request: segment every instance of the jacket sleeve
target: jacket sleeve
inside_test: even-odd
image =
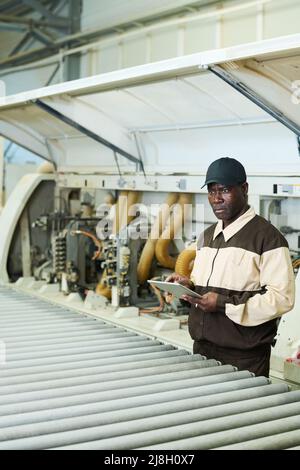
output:
[[[261,256],[260,263],[260,284],[262,288],[261,293],[244,292],[240,294],[229,296],[218,294],[217,307],[219,311],[223,311],[230,320],[240,325],[247,326],[253,326],[258,325],[279,317],[293,308],[295,297],[295,282],[293,270],[288,247],[281,247],[264,252]]]

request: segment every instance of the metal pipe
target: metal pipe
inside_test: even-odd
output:
[[[86,383],[76,384],[68,384],[52,389],[44,388],[31,391],[6,392],[6,390],[1,391],[1,403],[0,407],[7,404],[18,403],[21,401],[28,402],[33,402],[36,400],[41,400],[63,398],[84,394],[96,393],[103,393],[106,400],[107,394],[108,391],[111,398],[120,389],[125,397],[127,392],[137,394],[140,390],[143,395],[143,390],[151,386],[160,387],[169,386],[171,380],[175,388],[179,381],[185,381],[193,383],[193,380],[201,380],[204,384],[217,383],[233,379],[232,373],[235,369],[229,365],[217,367],[199,370],[184,370],[162,374],[156,374],[149,376],[128,378],[126,377],[120,378],[116,375],[109,380],[99,380],[95,377]]]
[[[39,330],[43,328],[47,328],[45,329],[56,327],[67,326],[67,325],[75,327],[80,326],[78,327],[89,325],[95,325],[97,320],[95,319],[69,318],[55,318],[50,319],[29,320],[21,324],[22,323],[16,321],[12,323],[8,324],[0,325],[1,329],[1,332],[19,331],[23,331],[25,336],[27,331]]]
[[[97,317],[92,315],[84,315],[69,316],[65,314],[62,316],[56,316],[54,313],[48,317],[42,316],[38,318],[33,317],[27,320],[27,318],[23,318],[20,313],[19,319],[7,325],[5,321],[2,326],[0,325],[1,330],[6,329],[8,334],[13,330],[17,330],[24,331],[24,340],[26,340],[32,329],[35,332],[38,328],[43,329],[45,324],[49,324],[46,330],[58,328],[62,324],[68,324],[74,331],[84,329],[85,327],[90,329],[91,327],[100,331],[114,328],[117,331],[129,331],[126,327],[116,325],[110,321],[110,319],[99,321]],[[62,330],[67,332],[67,328]],[[29,330],[28,334],[26,330]]]
[[[34,302],[26,301],[26,299],[19,299],[19,300],[7,302],[3,301],[0,301],[2,307],[5,308],[10,308],[15,309],[13,308],[21,307],[25,309],[34,308],[48,310],[52,310],[54,309],[58,311],[67,311],[68,309],[61,306],[56,306],[52,304],[49,304],[49,309],[47,309],[47,304],[44,302]]]
[[[132,332],[133,333],[127,332],[129,333],[121,333],[117,334],[112,338],[104,339],[96,337],[89,337],[91,339],[74,341],[70,340],[70,342],[61,341],[57,341],[53,343],[47,344],[47,343],[35,345],[30,346],[30,343],[27,343],[27,346],[19,347],[11,347],[8,343],[7,347],[7,351],[13,353],[11,354],[21,353],[21,352],[25,353],[29,351],[41,351],[39,352],[47,351],[51,351],[56,348],[64,347],[64,349],[72,350],[72,349],[76,350],[81,347],[100,344],[103,345],[108,345],[115,342],[116,338],[118,343],[122,343],[126,342],[130,343],[136,341],[140,341],[145,340],[145,336],[139,336]]]
[[[92,366],[82,366],[75,369],[74,368],[58,370],[51,372],[44,371],[31,374],[12,375],[0,378],[0,385],[10,385],[28,383],[33,383],[43,381],[58,380],[67,378],[82,377],[92,374],[112,373],[124,371],[130,377],[135,370],[139,373],[140,370],[147,374],[147,370],[157,366],[166,366],[170,367],[174,364],[187,364],[194,361],[198,361],[198,367],[212,367],[216,365],[216,360],[210,360],[208,361],[200,360],[198,355],[179,355],[178,352],[175,356],[174,354],[160,357],[154,360],[150,359],[143,360],[124,363],[123,362],[119,363],[100,365],[96,364]],[[173,353],[177,351],[172,351]]]
[[[174,348],[170,345],[163,345],[158,341],[152,346],[146,346],[120,349],[112,351],[102,351],[98,353],[93,352],[81,354],[80,358],[75,354],[70,354],[63,357],[58,356],[54,358],[29,359],[14,361],[10,361],[5,365],[4,372],[11,370],[21,370],[26,367],[43,366],[55,366],[59,364],[67,364],[72,362],[73,360],[79,363],[87,360],[100,359],[122,356],[141,355],[153,352],[167,351]]]
[[[251,440],[245,442],[222,447],[221,450],[275,450],[279,449],[294,450],[300,450],[300,435],[299,428],[291,431],[277,433],[272,435]]]
[[[74,316],[63,314],[65,315],[58,315],[54,313],[46,315],[41,314],[40,316],[33,315],[30,317],[25,317],[21,314],[19,314],[19,317],[12,318],[6,317],[8,318],[1,318],[0,323],[2,329],[2,326],[7,327],[20,324],[21,319],[27,325],[41,324],[57,322],[65,321],[72,322],[82,322],[88,319],[91,320],[92,318],[85,317],[80,315]]]
[[[89,326],[79,328],[68,328],[68,331],[63,332],[59,329],[51,329],[45,330],[43,329],[37,330],[31,335],[26,336],[27,340],[51,337],[74,336],[78,333],[80,335],[85,332],[87,334],[100,334],[106,332],[112,332],[117,330],[116,327],[101,325],[100,324],[98,329],[97,325]],[[10,341],[10,338],[16,342],[21,340],[25,336],[20,333],[18,334],[12,334],[14,333],[2,335],[2,338],[6,339]]]
[[[81,340],[92,338],[97,339],[113,338],[117,338],[122,335],[122,331],[115,328],[109,328],[102,331],[93,330],[85,332],[80,333],[79,331],[71,334],[67,334],[67,332],[53,335],[47,335],[47,334],[31,337],[26,337],[26,340],[21,338],[14,342],[12,337],[7,344],[9,348],[18,348],[24,346],[30,345],[37,346],[43,344],[53,344],[63,342],[73,342],[77,340]]]
[[[19,304],[15,306],[5,306],[1,304],[2,313],[1,314],[1,319],[10,318],[17,318],[21,318],[29,316],[41,316],[43,313],[48,316],[51,312],[56,315],[60,316],[65,315],[68,313],[71,314],[67,310],[51,308],[47,309],[44,305],[40,307],[38,306],[33,306],[27,305],[23,306]]]
[[[32,442],[26,441],[26,448],[30,444],[31,448],[44,448],[49,447],[49,441],[44,441],[53,433],[65,433],[63,437],[64,442],[70,443],[74,442],[73,435],[68,438],[66,431],[71,431],[79,429],[83,432],[82,439],[88,428],[95,426],[102,426],[100,432],[104,431],[104,437],[127,434],[136,432],[140,429],[158,429],[172,423],[176,424],[211,419],[222,416],[226,416],[243,412],[287,403],[297,399],[286,393],[284,386],[276,384],[259,388],[259,392],[263,389],[261,397],[257,397],[257,389],[246,390],[231,393],[231,402],[203,407],[203,397],[198,397],[187,400],[183,398],[169,403],[157,403],[152,405],[109,412],[95,413],[81,416],[57,419],[38,423],[13,426],[3,429],[0,440],[18,439],[32,437]],[[57,436],[50,436],[51,445],[57,445],[61,445],[62,440],[57,444]],[[214,394],[211,399],[213,405]],[[236,395],[240,393],[240,398]],[[39,436],[37,441],[35,436]]]
[[[81,405],[85,403],[89,404],[97,402],[103,402],[104,409],[109,410],[110,406],[118,406],[122,409],[123,400],[133,398],[136,407],[142,403],[149,404],[157,398],[156,394],[170,392],[169,398],[174,399],[182,397],[183,392],[186,397],[189,387],[196,387],[198,396],[216,393],[216,381],[207,385],[200,386],[201,382],[203,383],[203,378],[197,379],[192,379],[174,384],[163,384],[146,386],[133,389],[123,390],[118,390],[111,392],[98,392],[78,395],[62,398],[58,398],[21,403],[14,403],[6,405],[0,405],[0,411],[1,415],[10,415],[48,410],[52,410],[56,408],[62,408],[74,405]],[[249,387],[256,383],[265,384],[269,381],[265,377],[249,378],[249,374],[245,370],[240,372],[233,372],[229,378],[227,373],[228,383],[224,382],[218,383],[218,393],[227,390],[235,390],[246,387],[243,379],[253,382]],[[231,376],[235,374],[235,379]]]
[[[274,423],[275,419],[277,427],[281,419],[281,425],[276,429],[292,430],[300,426],[300,415],[294,418],[293,413],[300,413],[300,403],[296,402],[276,407],[271,407],[267,409],[247,412],[238,415],[228,416],[180,425],[174,425],[162,428],[158,431],[154,430],[144,432],[141,430],[137,433],[120,436],[106,439],[102,437],[101,430],[89,430],[92,442],[85,442],[81,444],[63,446],[60,448],[69,449],[119,449],[121,450],[137,448],[159,449],[178,449],[177,444],[181,443],[179,448],[182,449],[182,441],[188,442],[189,438],[194,442],[194,449],[212,449],[216,447],[215,442],[226,441],[226,438],[234,443],[234,439],[243,440],[240,433],[244,436],[250,435],[261,434],[258,430],[260,426],[268,433],[271,428],[275,430]],[[73,439],[77,437],[77,442],[80,442],[78,432],[72,431],[72,435]],[[89,441],[88,432],[86,432],[84,440]],[[95,437],[98,431],[101,440],[96,440]],[[20,444],[24,446],[25,442],[20,439]],[[187,449],[192,449],[191,444],[188,444]],[[17,445],[12,440],[10,445]],[[178,441],[178,435],[182,438]],[[261,421],[272,421],[272,422],[263,422]],[[51,435],[47,437],[51,440]],[[164,444],[159,444],[164,441]]]
[[[7,395],[12,393],[16,393],[40,390],[49,390],[53,388],[59,388],[76,385],[92,383],[103,383],[109,381],[138,378],[142,377],[143,378],[156,376],[159,377],[163,374],[169,376],[168,374],[176,372],[183,372],[197,370],[199,376],[215,374],[219,373],[219,364],[215,364],[210,367],[201,367],[201,364],[209,361],[191,361],[182,363],[170,365],[171,364],[154,367],[142,368],[135,370],[120,370],[113,372],[101,372],[89,374],[78,376],[74,376],[67,378],[64,377],[56,380],[44,380],[32,382],[28,382],[25,376],[21,383],[17,384],[6,384],[1,383],[1,394]]]
[[[300,450],[300,445],[298,446],[286,448],[284,449],[289,450]],[[290,433],[289,434],[295,433],[296,440],[298,441],[298,433],[294,431],[293,431]],[[286,436],[282,435],[284,436],[283,439],[284,441],[284,437]]]
[[[285,406],[271,406],[267,403],[270,398],[254,400],[256,405],[244,403],[240,416],[239,409],[240,403],[222,406],[225,412],[225,417],[222,413],[218,418],[218,413],[210,419],[202,418],[203,410],[187,410],[166,415],[139,419],[128,422],[91,426],[85,429],[81,428],[63,432],[60,428],[59,434],[52,434],[48,432],[43,436],[38,436],[16,439],[13,433],[14,440],[0,445],[0,449],[6,448],[7,444],[9,449],[45,449],[55,446],[62,447],[66,449],[130,449],[142,442],[160,442],[167,439],[169,434],[173,436],[188,434],[192,436],[196,433],[204,434],[206,430],[215,429],[221,430],[231,428],[231,423],[238,422],[251,423],[253,418],[262,421],[265,415],[272,420],[272,412],[275,412],[275,416],[285,416],[300,410],[299,392],[293,403],[284,400],[289,394],[285,393],[282,402]],[[8,439],[9,431],[3,435]],[[254,411],[244,411],[249,409]]]
[[[111,333],[99,335],[83,335],[73,338],[72,336],[68,338],[65,337],[56,339],[57,338],[49,339],[44,341],[40,340],[34,342],[26,341],[22,341],[15,343],[11,343],[11,342],[7,344],[7,351],[11,351],[18,352],[38,349],[42,350],[47,348],[52,347],[63,345],[67,348],[77,347],[77,345],[92,344],[96,344],[97,342],[101,342],[101,344],[108,344],[113,342],[116,340],[120,342],[124,342],[126,340],[131,341],[138,336],[133,332],[125,332],[120,331],[120,332]]]
[[[47,314],[52,313],[59,315],[69,313],[66,309],[60,309],[53,307],[47,308],[44,304],[43,306],[31,305],[22,305],[21,303],[17,305],[4,305],[0,302],[2,311],[1,314],[1,319],[11,316],[14,317],[20,315],[20,311],[24,312],[24,316],[30,315],[34,316],[35,315],[40,315],[43,313]]]
[[[63,29],[65,30],[69,28],[69,19],[61,17],[56,17],[55,21],[54,19],[43,20],[38,20],[30,18],[14,16],[10,15],[0,14],[0,22],[20,25],[24,25],[30,27],[49,27]]]
[[[255,439],[269,435],[282,433],[296,430],[299,436],[300,418],[299,403],[287,405],[282,410],[274,408],[266,410],[264,420],[270,419],[272,421],[255,424],[251,424],[251,417],[247,421],[242,415],[239,420],[231,420],[231,428],[217,432],[212,432],[208,435],[193,437],[177,440],[170,441],[163,444],[153,446],[141,447],[142,448],[162,450],[163,449],[200,449],[198,450],[223,448],[230,444],[234,445],[248,440]],[[257,420],[263,414],[259,410]],[[293,414],[298,412],[298,416],[289,416],[289,414]],[[243,427],[234,427],[234,423],[238,423],[237,426],[242,425]],[[274,418],[280,416],[279,420]]]
[[[32,366],[22,367],[18,369],[2,370],[1,375],[2,377],[23,375],[26,374],[36,374],[40,372],[47,372],[72,369],[75,370],[81,367],[88,367],[98,365],[118,364],[132,362],[144,361],[148,359],[159,359],[162,357],[185,355],[188,353],[182,350],[162,350],[154,352],[151,352],[143,354],[127,356],[128,355],[119,355],[119,357],[110,357],[91,359],[80,361],[73,361],[68,363],[43,365],[39,366]]]
[[[267,395],[272,393],[272,388],[276,387],[283,392],[283,384],[270,385],[266,378],[260,377],[256,378],[247,379],[219,384],[217,390],[215,385],[206,386],[201,388],[201,396],[199,396],[199,387],[194,387],[184,390],[184,396],[182,390],[173,390],[145,396],[133,397],[101,402],[89,399],[89,402],[78,403],[75,405],[69,405],[62,408],[53,408],[49,410],[41,410],[24,413],[17,413],[0,417],[0,427],[6,427],[17,425],[30,424],[89,415],[101,413],[104,420],[109,424],[112,418],[114,423],[119,419],[123,421],[127,419],[127,411],[133,418],[139,410],[151,410],[153,406],[161,406],[161,411],[175,403],[177,407],[177,402],[192,403],[196,398],[198,407],[204,408],[236,401],[249,399],[256,397]]]
[[[8,352],[7,355],[8,360],[11,364],[11,362],[23,361],[29,359],[33,360],[37,358],[42,360],[46,358],[53,358],[54,362],[56,357],[63,357],[65,361],[67,359],[68,361],[70,357],[75,357],[79,354],[83,358],[85,354],[105,352],[108,350],[107,345],[104,345],[100,344],[74,348],[70,349],[65,349],[64,347],[41,351],[42,350],[33,351],[25,353],[16,353]],[[142,348],[150,346],[161,345],[161,341],[152,341],[142,337],[135,341],[122,343],[116,342],[112,343],[109,347],[109,351],[113,351],[133,349]]]
[[[287,393],[287,386],[282,384],[271,385],[266,377],[255,377],[248,371],[236,371],[232,365],[222,365],[214,360],[207,361],[203,356],[193,355],[150,338],[95,320],[88,316],[79,316],[71,310],[54,308],[46,318],[40,308],[47,310],[45,302],[39,302],[35,314],[29,310],[22,317],[22,306],[27,303],[18,296],[18,304],[13,307],[13,318],[10,312],[0,316],[1,335],[8,335],[7,348],[9,361],[1,368],[0,387],[0,449],[93,448],[113,449],[168,446],[211,448],[228,446],[246,441],[251,447],[253,440],[273,435],[282,431],[287,433],[296,428],[295,413],[300,421],[300,391]],[[284,423],[284,427],[272,427],[275,422]]]

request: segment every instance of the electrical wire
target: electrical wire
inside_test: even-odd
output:
[[[156,313],[157,315],[163,311],[165,303],[165,301],[162,293],[156,286],[152,285],[151,286],[151,287],[153,290],[159,301],[159,305],[155,307],[151,307],[146,309],[140,309],[139,311],[139,315],[152,313]],[[155,277],[151,280],[160,280],[160,278],[156,277]]]
[[[92,260],[96,260],[99,259],[100,256],[102,251],[102,243],[97,238],[97,237],[89,232],[81,230],[74,230],[70,232],[71,237],[72,236],[79,235],[83,235],[92,239],[94,243],[98,249],[92,258]]]

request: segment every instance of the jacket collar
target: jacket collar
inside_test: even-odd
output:
[[[251,220],[256,216],[254,209],[251,206],[248,210],[237,219],[229,225],[224,229],[223,228],[223,221],[219,220],[215,228],[213,239],[214,240],[222,231],[225,241],[226,242],[239,231]]]

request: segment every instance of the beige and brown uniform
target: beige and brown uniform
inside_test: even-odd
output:
[[[267,375],[270,352],[277,330],[277,318],[293,308],[295,291],[294,276],[287,241],[277,229],[263,218],[255,214],[254,209],[250,208],[242,216],[223,229],[221,220],[204,231],[198,242],[196,258],[191,276],[196,291],[201,294],[212,292],[218,293],[217,308],[216,312],[206,313],[199,308],[191,307],[189,318],[189,329],[191,336],[195,341],[194,351],[210,356],[225,362],[230,362],[240,368],[246,368],[256,373]],[[256,367],[250,366],[255,361]],[[241,363],[236,360],[240,357]]]

